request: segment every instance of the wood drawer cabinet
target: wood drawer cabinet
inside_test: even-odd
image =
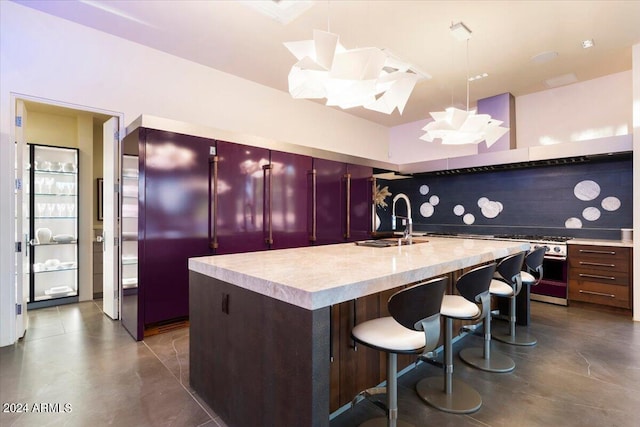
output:
[[[575,301],[581,301],[629,309],[631,308],[632,273],[631,248],[611,246],[579,245],[569,245],[568,259],[569,263],[569,299]]]

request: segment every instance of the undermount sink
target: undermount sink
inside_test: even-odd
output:
[[[370,240],[354,242],[359,246],[378,247],[383,247],[402,246],[406,246],[410,244],[403,239],[399,238],[386,238],[384,239]],[[428,240],[414,237],[412,240],[412,244],[417,244],[424,243],[428,242]]]

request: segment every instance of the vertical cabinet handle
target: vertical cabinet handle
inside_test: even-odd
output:
[[[351,329],[353,329],[357,324],[357,299],[353,299],[352,302],[352,322]],[[352,347],[356,352],[357,350],[357,343],[352,337]]]
[[[344,176],[346,182],[345,187],[346,185],[346,231],[343,238],[349,239],[351,237],[350,230],[350,215],[351,183],[351,174],[347,172]]]
[[[312,169],[310,173],[311,177],[312,196],[311,217],[311,235],[309,240],[314,243],[317,239],[317,173],[316,169]]]
[[[375,197],[376,193],[377,183],[376,177],[371,177],[370,180],[372,184],[371,189],[371,216],[370,233],[372,233],[376,231],[376,202]]]
[[[210,244],[210,249],[218,249],[217,230],[217,218],[218,196],[218,156],[211,156],[209,160],[210,164],[210,187],[211,185],[210,194],[210,235],[211,239]]]
[[[271,171],[273,167],[272,164],[262,165],[263,172],[264,190],[266,193],[264,200],[265,200],[265,211],[263,215],[264,220],[263,224],[263,228],[266,232],[265,243],[269,245],[273,245],[272,218],[272,176]]]

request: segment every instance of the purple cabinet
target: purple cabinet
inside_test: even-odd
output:
[[[267,213],[265,231],[265,238],[271,242],[271,249],[280,249],[306,246],[310,244],[311,234],[311,212],[312,158],[305,156],[282,152],[271,151],[271,167],[267,176]]]
[[[369,239],[372,231],[372,205],[373,201],[372,186],[373,185],[372,178],[373,171],[371,167],[348,164],[347,169],[350,181],[350,191],[349,202],[350,204],[348,212],[350,217],[349,226],[350,231],[348,241],[364,240]]]
[[[265,212],[265,176],[269,171],[262,167],[270,164],[269,150],[263,148],[251,147],[233,143],[217,141],[217,166],[214,166],[214,173],[211,184],[215,191],[213,198],[212,238],[215,254],[224,254],[264,250],[269,248],[264,236]]]
[[[212,141],[207,139],[155,130],[147,129],[140,132],[140,162],[141,168],[139,188],[144,205],[139,211],[139,282],[143,285],[142,293],[143,325],[147,325],[159,322],[188,316],[188,274],[187,261],[190,257],[210,255],[208,232],[209,224],[208,184],[209,176],[209,151]]]
[[[313,160],[309,157],[219,141],[217,145],[217,161],[212,179],[217,193],[213,195],[214,202],[213,217],[212,239],[216,254],[224,254],[306,246],[310,240],[309,220],[310,216],[310,176]]]
[[[314,159],[315,183],[315,190],[316,244],[328,244],[367,239],[370,235],[371,228],[372,180],[372,167],[360,166],[322,159]]]
[[[189,314],[189,282],[188,259],[192,257],[298,247],[366,239],[371,229],[371,168],[216,140],[139,127],[125,138],[124,145],[129,154],[139,155],[138,204],[138,289],[122,295],[122,323],[137,340],[143,339],[145,328],[164,322],[187,318]]]

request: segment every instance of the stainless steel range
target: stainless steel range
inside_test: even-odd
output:
[[[545,247],[546,251],[543,263],[543,278],[540,283],[536,286],[531,287],[530,299],[533,300],[567,306],[568,296],[567,253],[567,242],[571,237],[542,236],[524,235],[502,235],[495,238],[522,240],[529,242],[533,250],[539,247]]]

